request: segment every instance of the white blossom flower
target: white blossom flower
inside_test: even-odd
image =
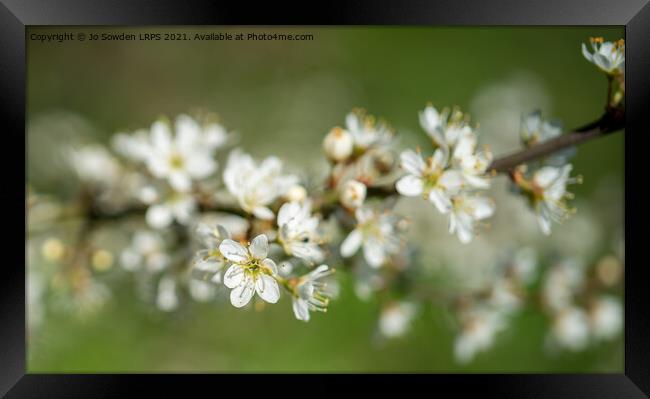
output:
[[[123,250],[120,256],[121,264],[126,270],[132,271],[144,269],[149,272],[158,272],[167,268],[170,263],[170,257],[165,251],[164,241],[160,235],[152,231],[142,230],[135,233],[129,246]]]
[[[301,202],[307,199],[308,193],[304,186],[299,184],[295,184],[289,188],[285,194],[285,198],[290,202]]]
[[[205,302],[209,301],[215,297],[216,293],[216,287],[208,282],[194,279],[190,279],[188,283],[189,292],[191,297],[195,300],[199,302]]]
[[[529,147],[556,137],[562,134],[562,126],[557,122],[550,122],[542,119],[541,111],[537,110],[530,114],[522,117],[520,129],[521,139],[526,146]]]
[[[346,181],[341,189],[340,200],[343,205],[348,208],[353,209],[360,207],[363,203],[366,197],[367,189],[366,185],[354,179],[351,179]]]
[[[462,331],[456,338],[454,342],[454,354],[457,361],[461,363],[467,363],[473,360],[477,354],[488,349],[493,345],[496,334],[503,330],[505,326],[502,316],[499,312],[483,307],[476,307],[464,312],[461,316]]]
[[[223,240],[232,238],[230,234],[223,225],[211,226],[204,223],[200,223],[196,231],[198,236],[204,247],[196,253],[192,263],[193,268],[198,271],[213,274],[212,282],[221,283],[221,276],[219,272],[225,264],[226,260],[219,250],[219,246]]]
[[[167,312],[175,310],[179,306],[179,301],[177,293],[177,283],[172,277],[168,276],[164,276],[159,282],[158,287],[158,291],[156,299],[156,303],[159,309]]]
[[[400,157],[402,166],[408,174],[400,179],[396,182],[396,190],[401,194],[405,196],[418,196],[422,195],[436,206],[439,211],[444,214],[452,210],[452,204],[451,197],[459,191],[463,184],[463,178],[461,172],[451,169],[445,169],[448,165],[448,157],[447,152],[443,149],[437,149],[432,156],[425,162],[419,154],[411,150],[407,150],[401,153]]]
[[[396,254],[401,248],[401,240],[398,234],[398,228],[399,218],[395,215],[389,212],[379,212],[367,207],[361,207],[356,210],[355,214],[357,225],[349,234],[343,242],[340,249],[342,257],[352,257],[362,246],[364,258],[369,265],[375,268],[382,266],[389,258],[392,255]]]
[[[449,109],[445,109],[441,112],[431,105],[428,105],[424,110],[419,113],[419,118],[421,126],[437,146],[446,149],[453,148],[460,136],[472,133],[471,127],[467,125],[465,115],[459,110],[450,111]]]
[[[488,167],[492,161],[492,154],[487,148],[483,151],[477,151],[477,138],[475,133],[470,130],[459,135],[454,146],[452,157],[452,163],[462,174],[464,181],[474,188],[485,189],[489,188],[490,184],[489,178],[485,175]]]
[[[405,335],[409,330],[411,326],[411,323],[416,313],[416,305],[408,302],[396,302],[389,305],[382,310],[379,320],[379,330],[382,335],[388,338],[396,338]]]
[[[534,280],[538,263],[537,254],[534,248],[530,247],[523,247],[516,251],[509,265],[509,266],[514,278],[523,283],[528,284]]]
[[[617,298],[610,296],[604,296],[597,299],[589,309],[588,315],[592,333],[595,338],[601,340],[606,340],[614,338],[621,332],[623,325],[623,308],[621,303]]]
[[[206,178],[216,170],[217,164],[213,157],[214,146],[207,145],[200,127],[194,120],[187,116],[181,114],[175,121],[175,133],[173,137],[169,125],[161,120],[156,122],[151,126],[150,141],[150,147],[146,162],[150,172],[156,177],[167,180],[176,191],[190,191],[192,181]]]
[[[585,282],[585,274],[583,264],[574,259],[570,258],[552,266],[545,276],[542,287],[542,293],[545,305],[553,312],[561,312],[562,310],[572,306],[574,296],[583,286]]]
[[[355,109],[346,116],[346,129],[353,137],[355,147],[364,151],[372,147],[377,148],[385,146],[391,143],[393,139],[393,134],[386,124],[382,123],[376,123],[375,118],[366,114],[363,110]]]
[[[347,160],[352,155],[354,147],[354,138],[348,131],[339,127],[334,127],[325,137],[323,143],[323,148],[326,156],[331,160],[335,162],[341,162]]]
[[[67,159],[73,169],[82,181],[105,186],[115,183],[119,177],[121,172],[121,166],[113,156],[102,145],[89,145],[75,149],[69,149],[67,152]]]
[[[492,216],[495,208],[493,202],[489,199],[481,197],[464,194],[460,194],[452,198],[452,206],[449,218],[449,234],[456,234],[459,240],[465,244],[470,242],[475,237],[475,228],[478,222]]]
[[[530,199],[535,210],[540,228],[545,235],[550,235],[551,231],[551,224],[553,221],[560,223],[567,218],[574,211],[566,205],[566,199],[572,198],[572,194],[566,191],[566,185],[580,181],[575,178],[570,178],[570,173],[572,169],[572,165],[568,164],[562,167],[545,166],[537,170],[532,177],[532,191]]]
[[[530,147],[557,137],[562,134],[563,127],[560,121],[547,121],[542,118],[541,111],[537,110],[530,114],[522,117],[520,127],[521,140],[525,147]],[[568,159],[575,155],[576,151],[574,146],[566,149],[556,152],[544,159],[544,164],[552,166],[561,166],[567,163]]]
[[[239,204],[245,211],[253,214],[260,219],[269,220],[274,218],[274,214],[268,206],[276,199],[286,193],[291,187],[297,183],[297,177],[292,175],[282,175],[282,163],[277,157],[269,157],[257,165],[251,156],[238,150],[233,150],[230,154],[223,176],[228,191],[237,198]]]
[[[188,193],[178,192],[174,192],[162,201],[162,202],[150,205],[147,210],[146,215],[146,222],[152,227],[158,229],[162,229],[171,225],[174,220],[181,224],[188,224],[191,220],[197,206],[195,198]]]
[[[326,265],[321,265],[309,273],[295,280],[295,285],[293,291],[292,306],[295,317],[299,320],[305,321],[309,321],[310,317],[310,311],[317,311],[326,312],[332,293],[328,288],[327,282],[321,280],[335,272]]]
[[[275,262],[267,257],[269,248],[267,236],[262,234],[255,237],[247,248],[235,241],[228,239],[223,240],[219,246],[219,250],[232,264],[224,274],[224,285],[232,289],[230,296],[231,304],[239,309],[249,303],[255,292],[265,301],[269,303],[276,303],[280,295],[278,283],[274,277],[278,272]]]
[[[604,72],[611,75],[623,74],[625,70],[625,47],[624,40],[622,39],[615,42],[606,42],[601,38],[591,38],[590,41],[593,53],[590,53],[587,47],[583,42],[582,47],[582,54],[587,60],[594,64]]]
[[[589,321],[587,315],[582,309],[576,307],[572,307],[564,310],[557,315],[553,321],[550,333],[551,342],[559,347],[573,351],[579,351],[585,349],[589,341]]]
[[[279,231],[278,239],[287,254],[303,259],[308,262],[315,263],[322,261],[324,256],[323,252],[319,246],[320,239],[318,231],[319,218],[311,215],[311,204],[308,200],[302,203],[292,202],[283,204],[278,213],[277,220]]]
[[[114,135],[111,141],[112,147],[116,153],[131,161],[145,161],[149,155],[151,147],[150,142],[149,131],[146,129],[139,129],[132,133],[125,133],[121,132]]]

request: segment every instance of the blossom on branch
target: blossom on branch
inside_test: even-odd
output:
[[[267,235],[262,234],[255,237],[248,247],[230,239],[223,240],[219,246],[219,251],[232,264],[225,272],[223,282],[226,287],[231,288],[230,299],[233,306],[239,308],[248,304],[256,292],[265,301],[269,303],[277,303],[280,294],[278,283],[274,277],[278,272],[275,262],[267,257],[269,248]]]

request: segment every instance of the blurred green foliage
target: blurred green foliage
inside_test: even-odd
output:
[[[90,121],[98,133],[91,139],[106,143],[112,132],[147,127],[159,114],[171,116],[197,108],[217,112],[226,126],[240,133],[242,146],[257,156],[276,154],[291,164],[317,169],[310,161],[320,156],[320,140],[331,127],[342,124],[345,114],[353,107],[362,107],[387,120],[403,135],[403,142],[425,144],[425,138],[418,126],[417,113],[429,101],[438,106],[457,105],[467,110],[476,94],[486,86],[525,70],[541,82],[550,99],[545,114],[563,120],[566,127],[576,127],[597,118],[604,108],[606,81],[580,54],[580,44],[595,35],[614,41],[624,35],[622,27],[465,27],[227,28],[207,27],[89,28],[29,28],[27,33],[78,32],[271,32],[312,33],[314,41],[236,41],[84,42],[43,43],[28,40],[28,120],[59,110],[74,112]],[[622,371],[623,367],[622,341],[599,346],[579,354],[548,355],[543,349],[546,321],[541,313],[525,310],[497,340],[495,347],[465,367],[453,363],[450,315],[436,307],[425,307],[409,336],[380,344],[373,338],[379,304],[360,302],[345,281],[340,299],[334,302],[327,315],[316,315],[308,325],[294,320],[287,299],[260,312],[237,310],[226,304],[197,304],[174,315],[159,315],[135,298],[131,285],[119,286],[112,302],[94,317],[83,321],[61,314],[49,317],[29,346],[29,372],[190,371],[519,371],[562,372]],[[605,177],[623,177],[623,134],[619,134],[582,145],[575,160],[576,172],[585,176],[585,183],[572,191],[588,199]],[[28,137],[28,180],[39,190],[57,193],[58,181],[39,176],[36,138]]]

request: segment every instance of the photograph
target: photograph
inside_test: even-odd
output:
[[[625,373],[625,26],[59,26],[25,27],[26,373]]]

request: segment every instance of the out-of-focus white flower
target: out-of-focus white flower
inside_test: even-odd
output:
[[[309,321],[310,317],[310,311],[317,311],[326,312],[332,294],[328,289],[327,283],[323,279],[335,272],[326,265],[321,265],[309,273],[297,279],[295,283],[294,294],[292,300],[292,306],[295,317],[299,320],[305,321]]]
[[[582,350],[588,345],[589,337],[589,321],[587,316],[582,309],[576,307],[572,307],[564,310],[557,315],[553,321],[550,333],[552,342],[561,348],[567,349],[573,351],[578,351]]]
[[[531,247],[524,247],[517,250],[513,256],[509,266],[514,278],[526,284],[531,283],[535,277],[535,273],[537,268],[537,252]]]
[[[516,289],[511,279],[499,277],[492,285],[488,299],[490,305],[491,305],[497,310],[501,311],[505,314],[511,313],[520,308],[522,304],[522,298],[517,294]]]
[[[522,116],[520,132],[522,142],[528,147],[529,147],[556,137],[562,134],[562,126],[558,123],[553,123],[542,119],[541,111],[535,110],[530,115]]]
[[[478,222],[492,216],[495,208],[493,203],[490,199],[466,194],[460,194],[452,198],[452,206],[449,218],[449,232],[452,234],[456,233],[457,236],[462,243],[468,243],[474,238],[475,232],[475,228]]]
[[[204,281],[194,279],[190,279],[188,283],[189,290],[191,297],[195,300],[199,302],[206,302],[214,298],[216,294],[216,288],[214,285]]]
[[[574,211],[566,205],[566,200],[572,198],[572,194],[567,192],[566,188],[568,184],[579,182],[579,178],[571,178],[570,173],[572,169],[572,165],[568,164],[562,167],[558,167],[546,166],[539,169],[533,174],[532,181],[532,190],[530,198],[536,213],[539,226],[542,231],[545,235],[550,235],[551,231],[551,222],[561,223]]]
[[[76,149],[70,149],[67,151],[68,161],[81,180],[90,183],[107,186],[113,183],[119,178],[121,171],[121,167],[115,158],[108,152],[106,148],[100,145],[89,145]]]
[[[554,265],[550,269],[546,274],[542,288],[542,293],[545,304],[552,312],[559,312],[572,305],[574,295],[583,286],[585,277],[583,265],[577,261],[572,259],[567,259],[562,262]]]
[[[249,303],[255,292],[265,301],[269,303],[277,303],[280,293],[278,284],[274,277],[278,272],[275,262],[267,257],[269,248],[267,236],[262,234],[255,237],[247,248],[235,241],[228,239],[223,240],[219,246],[221,254],[233,263],[224,274],[224,285],[232,289],[230,296],[231,304],[239,309]]]
[[[335,162],[341,162],[347,160],[352,155],[354,147],[354,138],[348,131],[339,127],[334,127],[325,137],[323,143],[323,148],[326,156],[331,160]]]
[[[287,254],[303,259],[308,262],[315,263],[322,261],[324,257],[323,252],[319,246],[320,238],[318,231],[319,218],[311,215],[311,203],[307,201],[302,203],[296,202],[285,203],[280,209],[278,213],[277,220],[279,231],[278,239]]]
[[[423,110],[419,114],[420,125],[430,137],[437,146],[445,149],[449,149],[456,145],[457,140],[462,136],[472,133],[471,127],[467,125],[466,116],[459,110],[450,111],[449,109],[444,109],[440,112],[430,104]]]
[[[178,191],[190,191],[192,181],[206,178],[216,170],[217,164],[213,157],[215,146],[207,144],[200,125],[187,115],[179,115],[175,123],[175,135],[172,135],[169,125],[161,120],[156,122],[151,126],[150,147],[146,160],[147,165],[151,173],[158,178],[166,179],[173,188]]]
[[[154,204],[149,206],[146,213],[146,222],[152,227],[158,229],[162,229],[171,225],[174,220],[184,225],[190,222],[197,206],[195,198],[188,193],[178,192],[174,192],[161,203]]]
[[[560,121],[548,121],[543,119],[541,111],[537,110],[528,115],[522,116],[520,128],[520,132],[521,140],[524,146],[530,147],[557,137],[561,135],[563,127]],[[573,147],[554,153],[543,160],[544,164],[552,166],[564,166],[570,158],[575,155],[576,151],[574,147]]]
[[[452,155],[452,163],[462,174],[465,181],[472,187],[482,189],[487,189],[490,185],[490,181],[486,174],[487,169],[492,161],[492,154],[489,150],[477,151],[477,138],[475,133],[471,131],[461,133],[456,141]]]
[[[405,335],[410,329],[412,320],[416,314],[416,305],[408,302],[397,302],[391,304],[383,309],[380,316],[378,325],[380,333],[387,338],[396,338]]]
[[[362,246],[364,258],[369,265],[375,268],[382,266],[388,259],[392,255],[397,253],[401,247],[401,240],[399,234],[399,226],[400,218],[389,212],[379,212],[367,207],[361,207],[356,210],[355,214],[357,225],[349,234],[343,242],[340,249],[342,257],[352,257]]]
[[[343,205],[348,208],[353,209],[360,207],[363,203],[366,197],[367,188],[366,185],[356,180],[351,179],[346,181],[341,189],[340,200]]]
[[[437,149],[432,156],[428,158],[426,164],[419,153],[411,150],[407,150],[401,153],[400,157],[402,166],[408,174],[399,179],[396,183],[396,190],[401,194],[405,196],[418,196],[422,195],[437,207],[441,213],[445,214],[451,211],[452,205],[451,197],[458,193],[463,184],[463,179],[462,175],[459,171],[455,170],[446,169],[448,162],[448,156],[446,151],[442,149]]]
[[[609,296],[603,296],[596,300],[589,309],[588,313],[592,334],[596,339],[603,340],[608,340],[616,337],[621,332],[623,325],[623,308],[620,302],[617,298]]]
[[[364,110],[355,109],[346,116],[346,129],[352,136],[354,140],[354,146],[361,150],[366,150],[372,147],[377,148],[390,144],[393,139],[393,134],[386,124],[382,123],[377,123],[374,117],[366,114]]]
[[[130,134],[121,132],[114,135],[111,142],[112,147],[116,153],[131,161],[145,161],[149,155],[150,150],[149,133],[148,129],[140,129]]]
[[[594,64],[604,72],[610,75],[616,75],[624,73],[625,69],[625,44],[623,39],[613,42],[605,42],[603,38],[599,37],[597,38],[591,38],[590,41],[593,53],[590,53],[587,47],[583,42],[582,47],[582,54],[587,60]]]
[[[177,283],[173,278],[168,276],[164,276],[160,281],[158,285],[158,289],[156,301],[157,306],[160,310],[168,312],[175,310],[178,306],[179,302],[177,294]]]
[[[480,307],[476,307],[464,312],[461,316],[462,331],[456,338],[454,342],[454,354],[457,361],[461,363],[467,363],[472,361],[477,354],[488,349],[493,345],[496,334],[503,330],[505,326],[503,319],[500,313],[488,308]]]
[[[255,162],[251,156],[236,149],[231,152],[223,175],[224,181],[229,192],[236,197],[240,205],[245,211],[253,214],[260,219],[269,220],[274,218],[274,214],[268,207],[275,199],[285,194],[291,187],[297,183],[297,177],[292,175],[282,175],[282,163],[277,157],[269,157],[262,161],[259,166]]]
[[[215,227],[200,222],[197,228],[197,234],[202,243],[204,248],[197,252],[192,263],[194,269],[202,272],[213,273],[212,281],[216,283],[221,283],[221,275],[218,273],[225,264],[225,259],[219,250],[219,246],[223,240],[232,238],[230,234],[223,226],[219,225]]]
[[[169,255],[163,250],[165,249],[162,237],[153,231],[142,230],[135,233],[129,246],[122,251],[120,258],[122,267],[130,271],[140,270],[143,269],[149,272],[158,272],[163,270],[168,267],[170,260]]]
[[[301,202],[306,199],[308,195],[307,190],[303,186],[299,184],[295,184],[288,189],[284,197],[290,202]]]

